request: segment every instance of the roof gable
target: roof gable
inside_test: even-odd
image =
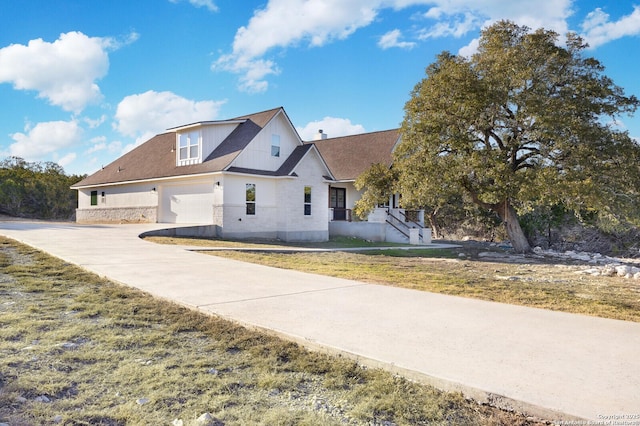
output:
[[[381,163],[390,167],[392,163],[392,152],[400,137],[399,129],[390,130],[319,140],[308,143],[315,145],[336,180],[354,180],[374,164]]]
[[[264,128],[279,112],[284,111],[283,107],[279,107],[273,109],[234,118],[228,121],[246,120],[250,120],[252,121],[261,128]]]

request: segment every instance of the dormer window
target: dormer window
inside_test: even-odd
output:
[[[191,131],[191,132],[179,134],[178,140],[179,146],[179,161],[195,160],[199,159],[200,151],[200,144],[199,131]],[[188,162],[191,164],[193,162]]]

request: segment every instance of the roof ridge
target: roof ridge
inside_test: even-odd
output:
[[[285,109],[281,106],[261,111],[243,115],[225,120],[224,121],[247,119],[251,117],[252,116],[254,116],[270,112],[274,112],[283,109]]]
[[[363,136],[372,135],[378,133],[390,132],[395,131],[400,131],[400,127],[396,128],[383,130],[379,130],[368,132],[354,134],[332,137],[327,137],[326,139],[316,140],[312,140],[304,141],[304,143],[313,143],[329,141],[339,139],[349,138]]]

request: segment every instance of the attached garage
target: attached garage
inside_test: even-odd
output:
[[[179,184],[166,184],[161,186],[159,190],[159,207],[158,222],[165,223],[178,223],[211,224],[213,220],[213,186],[212,182],[195,182],[191,181]]]

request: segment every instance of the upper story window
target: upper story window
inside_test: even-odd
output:
[[[179,160],[194,160],[199,158],[200,145],[199,142],[199,131],[191,131],[191,132],[179,134]]]
[[[246,215],[256,215],[256,185],[251,183],[246,183]]]
[[[280,155],[280,136],[275,134],[272,135],[271,148],[271,156],[275,157],[279,157]]]

